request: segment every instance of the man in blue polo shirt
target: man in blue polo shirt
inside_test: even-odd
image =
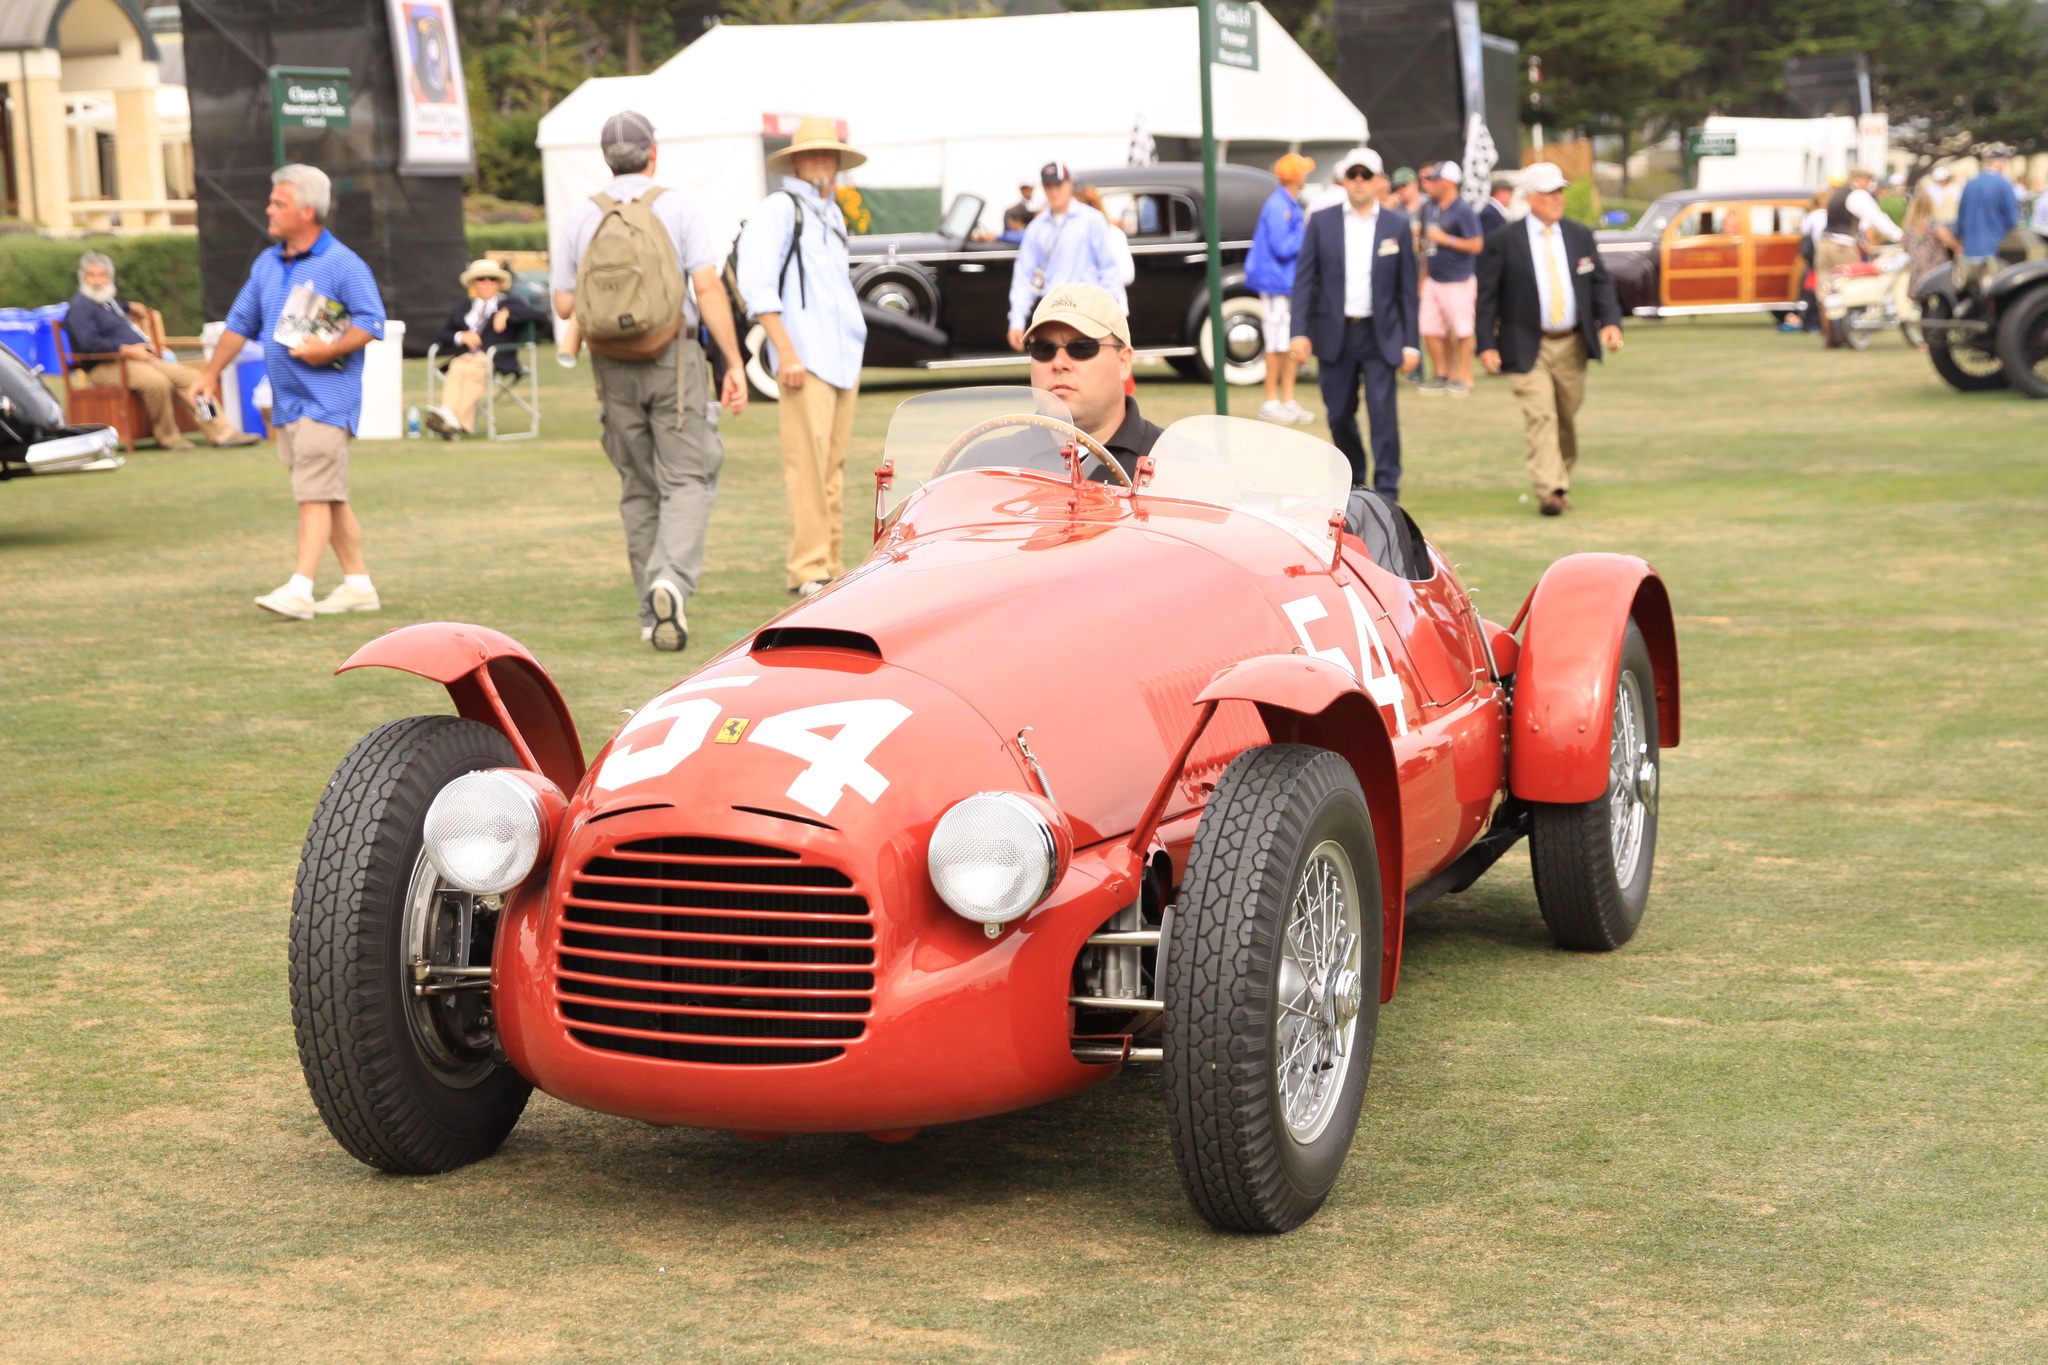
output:
[[[299,506],[296,571],[286,584],[254,601],[262,609],[295,619],[311,619],[317,614],[379,610],[380,604],[362,555],[360,527],[347,501],[348,441],[359,423],[364,345],[384,335],[385,311],[374,277],[365,262],[323,227],[331,202],[330,178],[317,168],[293,163],[276,171],[267,208],[269,233],[280,245],[259,255],[227,318],[225,331],[195,392],[219,401],[220,378],[250,336],[263,339],[280,460],[291,471],[293,491]],[[342,309],[348,323],[341,334],[328,339],[308,338],[288,348],[273,337],[293,290],[303,284]],[[315,603],[313,578],[330,543],[343,570],[344,584]]]

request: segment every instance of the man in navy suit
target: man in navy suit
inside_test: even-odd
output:
[[[1367,463],[1356,415],[1361,382],[1371,431],[1373,489],[1389,499],[1398,499],[1400,447],[1395,390],[1396,375],[1412,372],[1418,364],[1418,271],[1409,219],[1381,202],[1388,188],[1380,155],[1360,146],[1341,157],[1335,169],[1347,202],[1309,216],[1297,265],[1292,299],[1292,352],[1298,363],[1308,361],[1312,350],[1319,363],[1319,383],[1333,441],[1350,462],[1354,487],[1366,485]]]

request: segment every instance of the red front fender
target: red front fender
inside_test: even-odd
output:
[[[1680,737],[1679,672],[1674,623],[1667,592],[1652,566],[1636,556],[1587,552],[1559,559],[1543,576],[1524,609],[1528,622],[1516,668],[1509,759],[1509,786],[1514,796],[1531,801],[1574,805],[1603,795],[1609,781],[1609,737],[1616,675],[1627,622],[1633,616],[1647,643],[1654,669],[1660,747],[1675,747]]]
[[[337,673],[368,666],[389,667],[443,683],[462,716],[492,727],[506,735],[529,768],[549,778],[566,794],[575,792],[586,768],[581,742],[566,703],[549,675],[522,645],[500,632],[475,625],[437,622],[398,628],[364,645],[337,669]]]
[[[1378,707],[1363,693],[1348,672],[1321,658],[1291,654],[1259,656],[1239,662],[1218,674],[1196,698],[1198,705],[1230,699],[1254,702],[1274,743],[1301,743],[1334,751],[1352,765],[1368,802],[1380,868],[1383,923],[1380,999],[1391,1000],[1398,977],[1405,922],[1404,846],[1398,773],[1390,734]]]

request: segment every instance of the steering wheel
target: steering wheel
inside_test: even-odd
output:
[[[1127,489],[1132,487],[1131,479],[1118,462],[1102,444],[1070,423],[1046,415],[1021,413],[1000,416],[982,421],[961,434],[947,449],[936,465],[936,472],[944,473],[952,460],[974,441],[991,431],[1011,426],[1044,428],[1063,438],[1071,438],[1093,455],[1113,473],[1116,482]]]

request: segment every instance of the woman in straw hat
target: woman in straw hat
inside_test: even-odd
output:
[[[485,392],[492,362],[486,355],[487,348],[498,346],[495,362],[499,371],[516,375],[519,368],[516,346],[522,326],[545,322],[544,314],[510,295],[511,274],[489,258],[474,260],[460,277],[468,296],[452,305],[434,343],[446,357],[443,403],[426,408],[424,424],[448,441],[474,432],[477,407]]]
[[[782,183],[749,216],[738,243],[738,284],[744,308],[762,325],[772,349],[771,362],[780,392],[779,416],[787,497],[792,531],[785,571],[789,592],[806,597],[840,576],[844,460],[849,447],[867,330],[849,273],[848,229],[833,192],[836,175],[863,164],[865,156],[842,141],[831,119],[806,117],[787,146],[768,157],[769,169],[783,173]]]

